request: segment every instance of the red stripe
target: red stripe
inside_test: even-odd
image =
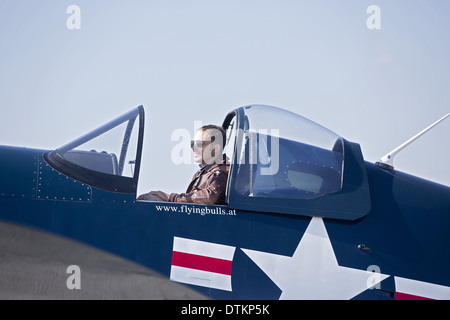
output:
[[[204,256],[192,254],[181,252],[173,251],[172,260],[172,265],[182,267],[194,269],[211,272],[227,275],[231,275],[232,261]]]
[[[414,295],[398,292],[396,292],[395,299],[398,300],[434,300],[429,298]]]

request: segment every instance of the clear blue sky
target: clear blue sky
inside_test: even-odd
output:
[[[177,143],[170,140],[172,132],[180,127],[194,132],[194,121],[221,124],[226,114],[236,107],[254,103],[276,105],[310,118],[349,140],[360,143],[366,160],[373,162],[442,116],[450,111],[450,2],[442,0],[311,0],[307,1],[293,0],[157,0],[127,1],[1,0],[0,5],[0,144],[54,149],[140,104],[144,105],[146,112],[145,143],[139,193],[157,188],[167,192],[183,192],[197,168],[195,164],[175,165],[171,160],[171,150]],[[396,169],[450,185],[450,118],[396,156]],[[368,6],[375,4],[381,9],[381,29],[369,30],[366,25]],[[69,30],[66,25],[68,5],[79,5],[81,29]]]

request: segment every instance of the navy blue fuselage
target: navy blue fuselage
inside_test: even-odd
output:
[[[288,256],[292,256],[311,219],[306,216],[263,212],[255,212],[231,209],[226,206],[211,206],[188,204],[136,201],[135,195],[101,190],[77,181],[58,172],[48,165],[43,158],[44,150],[9,147],[0,147],[0,219],[22,224],[72,238],[140,263],[166,276],[170,276],[174,236],[227,245],[236,247],[232,270],[232,292],[228,291],[192,286],[199,291],[217,299],[278,299],[281,290],[238,248],[246,248]],[[378,266],[381,273],[390,275],[378,288],[366,290],[355,298],[381,298],[390,299],[395,297],[394,276],[446,286],[450,286],[450,276],[447,271],[450,264],[448,229],[450,225],[450,188],[396,171],[387,171],[367,162],[366,166],[371,198],[371,210],[366,216],[355,221],[323,219],[339,265],[364,270],[371,266]]]
[[[450,226],[450,188],[399,171],[386,169],[364,160],[358,144],[349,142],[304,118],[277,108],[265,106],[250,106],[237,109],[228,114],[222,127],[232,133],[228,138],[226,152],[232,157],[227,192],[227,205],[207,205],[183,203],[136,201],[136,194],[143,142],[144,110],[141,106],[62,147],[52,151],[4,146],[0,146],[0,219],[61,235],[107,251],[141,264],[174,281],[183,283],[214,299],[303,299],[314,298],[397,299],[421,297],[450,299],[450,243],[448,230]],[[114,153],[78,147],[124,124],[123,139]],[[134,171],[128,177],[123,167],[130,163]],[[133,131],[135,121],[139,116],[138,131]],[[270,131],[266,128],[285,128]],[[270,119],[270,127],[264,119]]]

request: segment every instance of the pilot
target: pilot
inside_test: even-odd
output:
[[[226,163],[226,156],[223,152],[226,136],[225,130],[222,127],[214,125],[205,125],[197,130],[194,136],[194,140],[191,140],[191,148],[193,149],[194,161],[200,164],[200,168],[194,175],[185,193],[166,193],[162,191],[152,191],[148,193],[140,195],[136,200],[143,200],[207,204],[225,204],[225,192],[229,168],[229,164]]]

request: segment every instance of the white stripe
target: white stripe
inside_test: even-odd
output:
[[[178,237],[174,237],[173,251],[181,252],[205,256],[232,261],[235,250],[235,247],[207,242]]]
[[[232,291],[231,282],[231,276],[199,270],[181,267],[176,266],[172,266],[171,269],[170,280],[179,282],[189,284],[205,287],[229,291]]]
[[[397,292],[423,297],[440,300],[450,300],[450,287],[429,283],[415,280],[398,277],[394,277],[395,283],[396,292]]]

